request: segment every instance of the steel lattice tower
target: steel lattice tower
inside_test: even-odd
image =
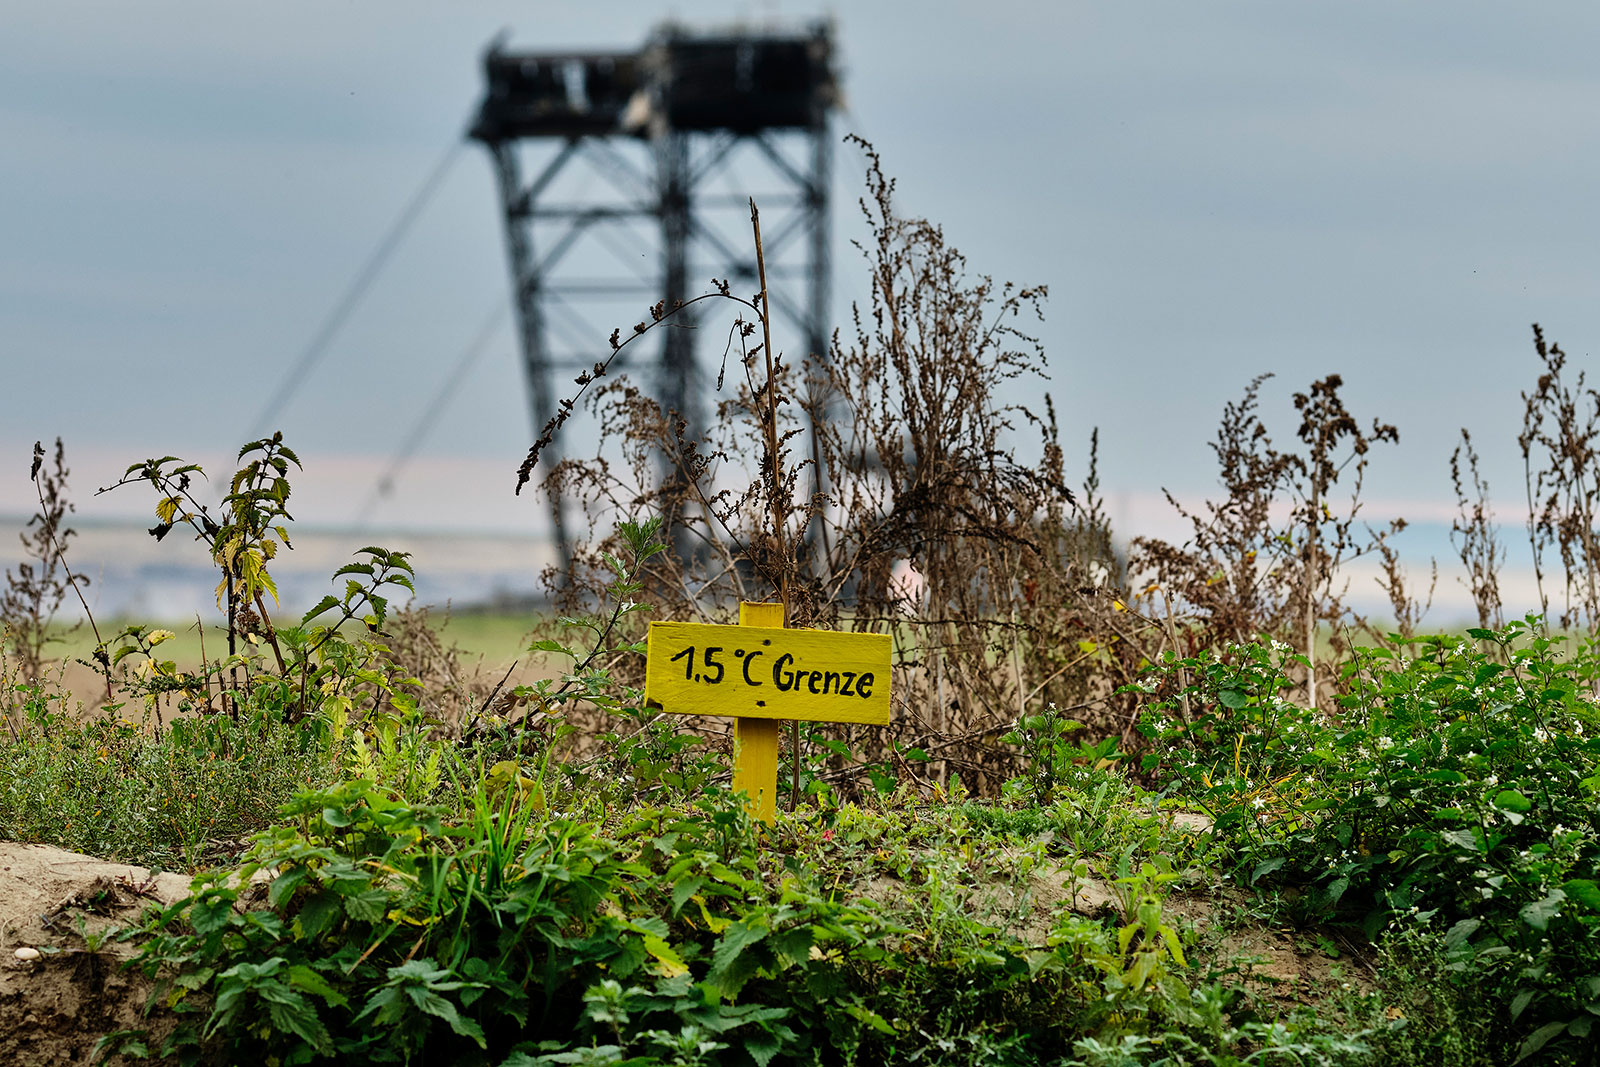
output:
[[[609,353],[610,330],[636,322],[644,308],[662,299],[669,308],[703,291],[713,276],[732,279],[736,291],[755,292],[755,258],[750,239],[748,199],[753,196],[762,210],[764,247],[774,321],[794,331],[812,354],[825,355],[828,339],[831,144],[828,121],[839,97],[830,24],[818,23],[798,32],[694,32],[666,24],[637,52],[510,52],[493,43],[483,56],[486,92],[469,136],[488,147],[498,180],[532,429],[537,437],[553,414],[559,387]],[[650,384],[665,409],[678,412],[693,432],[704,424],[694,329],[668,328],[654,359]],[[551,499],[557,559],[571,559],[563,500]]]

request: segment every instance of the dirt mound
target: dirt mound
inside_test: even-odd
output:
[[[141,1014],[151,983],[141,975],[121,968],[134,951],[128,944],[108,941],[92,952],[88,944],[104,931],[134,922],[146,904],[170,903],[189,894],[189,877],[175,874],[154,874],[143,868],[105,861],[47,846],[0,842],[0,1062],[17,1067],[93,1063],[95,1045],[104,1034],[123,1029],[151,1029],[153,1052],[172,1020],[145,1020]]]

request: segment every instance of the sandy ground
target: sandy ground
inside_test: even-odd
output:
[[[156,1046],[172,1025],[171,1019],[144,1020],[142,1010],[151,985],[142,975],[121,968],[134,949],[111,941],[92,953],[82,936],[133,923],[147,904],[172,902],[189,894],[189,877],[170,873],[153,875],[143,868],[104,861],[47,846],[0,842],[0,1063],[16,1067],[93,1063],[95,1044],[104,1034],[121,1029],[150,1028]]]

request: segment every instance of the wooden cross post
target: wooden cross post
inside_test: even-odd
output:
[[[890,668],[892,641],[890,635],[785,629],[781,604],[741,603],[739,626],[651,622],[648,640],[646,698],[669,712],[735,717],[733,789],[748,794],[752,815],[768,823],[774,819],[781,721],[790,720],[888,724],[890,711]]]

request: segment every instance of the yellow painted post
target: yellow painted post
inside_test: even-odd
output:
[[[735,718],[734,735],[734,761],[732,788],[734,792],[745,791],[750,798],[750,812],[756,818],[769,823],[775,819],[775,796],[782,720],[745,717]],[[784,611],[782,604],[741,602],[739,625],[780,629],[785,626]]]

